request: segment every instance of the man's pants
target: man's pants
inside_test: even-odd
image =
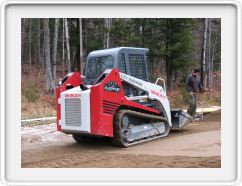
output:
[[[188,115],[189,114],[194,118],[196,111],[196,106],[197,108],[196,101],[197,97],[196,99],[196,93],[192,92],[189,92],[189,106],[187,110]]]

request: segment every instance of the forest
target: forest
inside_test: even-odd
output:
[[[54,18],[23,18],[21,21],[21,48],[22,82],[22,94],[29,102],[33,102],[42,96],[49,95],[54,95],[55,88],[60,78],[62,78],[69,72],[77,71],[84,75],[87,55],[92,51],[106,48],[123,47],[135,47],[148,48],[148,62],[152,83],[158,77],[163,77],[167,82],[168,95],[177,90],[182,92],[187,75],[191,73],[194,68],[201,68],[201,82],[204,87],[212,92],[220,88],[221,56],[221,20],[216,18],[199,18],[195,19],[187,18]],[[185,100],[184,91],[181,99]]]

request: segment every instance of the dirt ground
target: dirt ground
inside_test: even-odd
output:
[[[22,127],[21,135],[22,137],[22,160],[21,165],[23,168],[36,167],[61,168],[132,168],[217,168],[221,167],[221,112],[216,112],[205,116],[204,120],[195,122],[189,125],[185,129],[179,130],[172,130],[169,136],[152,141],[127,148],[120,148],[112,146],[109,140],[103,139],[99,139],[88,143],[78,144],[74,141],[71,135],[67,135],[57,131],[54,123],[46,125],[39,125],[28,127]]]

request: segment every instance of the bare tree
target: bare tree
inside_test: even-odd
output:
[[[208,55],[207,60],[208,58],[207,63],[207,86],[210,90],[212,82],[211,64],[211,19],[209,19],[208,22]]]
[[[84,67],[83,62],[83,31],[82,24],[82,20],[80,17],[79,21],[79,25],[80,39],[80,73],[83,74],[83,65]]]
[[[21,61],[22,65],[28,61],[27,54],[28,56],[28,48],[25,46],[29,45],[27,43],[28,39],[27,30],[28,24],[27,19],[23,18],[21,20]]]
[[[37,62],[39,68],[40,66],[40,19],[37,19]]]
[[[55,20],[55,25],[54,36],[53,45],[54,45],[53,49],[53,53],[52,58],[53,58],[52,63],[52,70],[53,80],[56,81],[56,58],[57,54],[58,38],[59,22],[59,20],[61,19],[57,18]]]
[[[139,28],[139,33],[141,37],[143,34],[143,25],[140,25]],[[139,43],[141,47],[143,44],[143,40],[139,40],[141,41]]]
[[[32,75],[32,59],[30,58],[32,58],[31,54],[31,50],[32,36],[32,20],[30,17],[29,22],[29,39],[28,48],[28,52],[29,56],[28,54],[29,69],[30,73],[30,78]]]
[[[45,88],[47,93],[54,93],[55,84],[52,75],[51,67],[50,54],[50,47],[49,30],[49,20],[50,19],[46,18],[44,20],[44,55],[46,71],[46,86]]]
[[[21,59],[22,63],[26,63],[27,59],[26,61],[26,55],[27,57],[26,52],[27,54],[26,45],[26,40],[27,36],[26,38],[27,34],[26,35],[27,31],[27,28],[26,30],[27,24],[27,20],[23,18],[21,20]]]
[[[70,52],[69,39],[68,24],[66,17],[64,20],[65,24],[65,29],[66,37],[66,41],[67,55],[67,60],[68,68],[68,72],[71,72],[70,55]]]
[[[64,47],[65,39],[65,34],[64,36],[65,32],[64,29],[65,31],[64,21],[64,17],[63,19],[63,29],[62,38],[63,36],[62,45],[62,74],[64,77],[64,71],[65,67],[64,69],[65,59],[65,49],[64,51],[65,45]]]
[[[215,34],[216,33],[214,37],[214,40],[211,44],[212,49],[211,56],[211,72],[213,75],[214,69],[214,60],[216,48],[216,44],[218,37],[217,29],[214,29]],[[213,79],[211,79],[211,86],[213,86]]]
[[[206,58],[206,53],[207,37],[207,32],[208,24],[208,20],[206,17],[204,20],[204,26],[203,41],[202,56],[201,71],[201,83],[204,88],[206,88],[206,79],[205,75],[206,76],[205,72]]]
[[[112,20],[111,18],[105,18],[104,21],[105,32],[104,35],[104,48],[109,48],[110,44],[110,32],[111,28]]]

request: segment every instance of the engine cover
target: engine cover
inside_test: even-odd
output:
[[[90,111],[90,90],[81,91],[80,87],[76,87],[61,93],[60,100],[59,98],[59,103],[61,106],[61,119],[59,122],[61,126],[62,131],[65,132],[75,132],[75,131],[79,133],[91,133]]]

